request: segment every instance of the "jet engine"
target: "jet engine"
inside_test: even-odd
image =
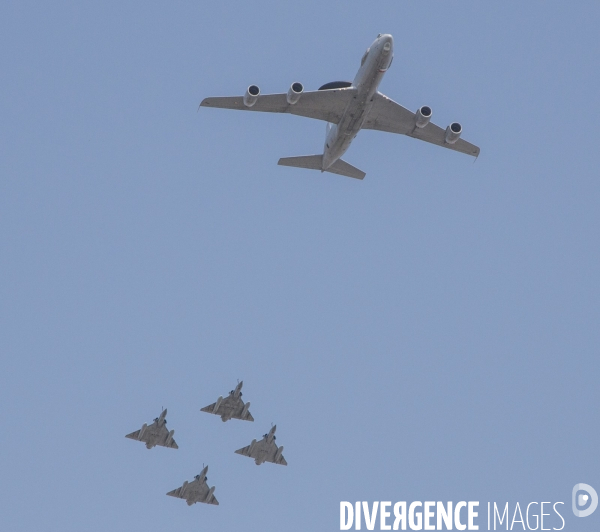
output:
[[[290,87],[288,91],[286,96],[287,102],[291,105],[297,103],[300,98],[304,88],[302,84],[298,82],[294,82]]]
[[[419,128],[424,128],[428,124],[430,120],[432,115],[432,109],[428,106],[423,106],[417,110],[416,115],[416,121],[415,125]]]
[[[462,132],[462,128],[460,124],[456,122],[454,122],[447,127],[446,132],[445,138],[445,142],[449,144],[453,144],[457,142]]]
[[[144,423],[139,433],[138,438],[139,441],[142,441],[143,437],[147,427],[147,425],[148,424]]]
[[[250,85],[247,90],[243,98],[244,105],[248,107],[252,107],[256,102],[260,93],[259,87],[255,85]]]

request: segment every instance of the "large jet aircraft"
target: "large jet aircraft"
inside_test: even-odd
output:
[[[169,431],[166,427],[167,420],[166,419],[167,409],[164,409],[158,418],[155,418],[153,423],[148,426],[145,422],[141,429],[126,435],[127,438],[145,442],[148,449],[150,449],[157,445],[171,448],[178,449],[178,446],[173,438],[174,430]]]
[[[293,83],[287,93],[262,95],[258,86],[250,84],[244,96],[232,97],[211,97],[203,100],[199,106],[264,112],[287,113],[327,121],[324,154],[281,158],[277,164],[281,165],[311,169],[329,172],[363,180],[366,173],[340,159],[361,129],[371,129],[407,135],[440,146],[477,157],[480,151],[478,147],[460,138],[463,127],[457,122],[453,122],[445,130],[431,122],[432,110],[429,106],[422,106],[414,114],[378,91],[378,86],[393,61],[393,37],[388,34],[380,34],[363,55],[360,68],[353,82],[338,81],[325,84],[316,91],[305,92],[302,84],[298,82]]]
[[[214,495],[215,486],[209,488],[207,484],[207,479],[206,475],[208,470],[208,465],[201,472],[200,474],[195,476],[193,481],[189,482],[185,480],[182,486],[167,493],[167,495],[183,499],[185,499],[189,507],[190,506],[198,502],[215,505],[220,505]]]
[[[256,465],[260,465],[265,462],[269,462],[281,465],[287,465],[287,462],[283,456],[283,446],[278,447],[275,442],[276,438],[275,434],[276,428],[275,424],[268,433],[264,435],[262,439],[258,441],[254,438],[250,445],[237,450],[234,453],[249,457],[254,458]]]

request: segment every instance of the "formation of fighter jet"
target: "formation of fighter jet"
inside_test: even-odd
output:
[[[282,454],[284,447],[282,446],[278,447],[275,442],[276,438],[275,434],[276,428],[274,424],[269,433],[265,434],[260,441],[253,439],[250,445],[237,450],[234,453],[249,457],[254,458],[256,465],[260,465],[265,462],[269,462],[281,465],[288,465]]]
[[[249,411],[250,402],[244,403],[241,390],[244,382],[240,380],[235,389],[230,391],[229,396],[224,399],[221,395],[216,402],[201,409],[201,411],[221,416],[222,421],[225,422],[233,418],[250,421],[255,421]]]
[[[287,93],[262,95],[258,86],[250,84],[244,96],[205,98],[199,106],[242,110],[293,114],[327,122],[323,154],[281,158],[277,164],[281,165],[318,170],[359,179],[363,179],[366,173],[340,159],[361,129],[370,129],[402,134],[476,157],[481,153],[478,147],[460,138],[463,127],[457,122],[453,122],[445,130],[431,122],[432,110],[429,106],[422,106],[414,113],[376,90],[393,60],[393,36],[388,34],[379,34],[362,58],[360,67],[353,81],[336,81],[325,84],[316,91],[305,92],[302,84],[298,82],[292,84]]]
[[[126,435],[127,438],[145,442],[148,449],[150,449],[157,445],[171,448],[178,449],[178,446],[173,438],[174,430],[168,431],[166,427],[166,419],[167,409],[164,410],[157,419],[156,417],[151,425],[144,423],[141,429]]]
[[[195,503],[199,502],[207,504],[220,505],[214,494],[215,486],[209,488],[207,484],[208,479],[206,475],[209,466],[205,466],[199,475],[195,476],[193,481],[189,482],[185,480],[182,486],[167,493],[167,495],[183,499],[185,499],[189,507],[190,506]]]
[[[199,475],[195,476],[193,481],[185,481],[182,486],[166,493],[170,496],[185,499],[189,507],[197,502],[215,505],[220,505],[214,495],[215,486],[209,488],[207,484],[207,476],[208,466],[205,466]],[[220,416],[224,422],[232,418],[254,421],[249,411],[250,402],[246,403],[241,400],[243,381],[240,381],[227,398],[219,397],[218,401],[200,410]],[[166,427],[166,420],[167,408],[157,417],[151,425],[144,424],[140,430],[126,435],[127,438],[145,442],[148,450],[157,445],[178,449],[178,447],[173,438],[174,430],[168,431]],[[252,440],[250,445],[234,452],[256,459],[255,463],[259,465],[266,461],[282,465],[288,465],[282,454],[284,446],[278,447],[275,442],[276,425],[273,425],[270,431],[260,441]]]

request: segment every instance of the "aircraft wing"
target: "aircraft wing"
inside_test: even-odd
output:
[[[236,454],[239,454],[245,456],[251,456],[249,452],[250,448],[250,446],[246,446],[242,448],[235,451]]]
[[[277,459],[277,454],[276,454],[272,456],[266,461],[268,461],[277,464],[287,466],[287,462],[283,456],[284,455],[280,455]]]
[[[179,449],[173,437],[167,445],[167,442],[169,431],[166,426],[166,425],[162,424],[158,429],[154,431],[155,436],[157,445],[164,446],[170,448]]]
[[[178,449],[179,448],[173,437],[168,445],[164,445],[170,448]]]
[[[445,130],[431,122],[422,128],[415,127],[416,114],[400,105],[381,93],[377,93],[374,97],[374,103],[362,127],[364,129],[370,129],[406,135],[453,150],[477,157],[481,150],[476,146],[460,138],[453,145],[445,142]]]
[[[232,416],[233,418],[243,420],[249,421],[253,422],[254,420],[253,416],[251,415],[249,411],[248,411],[245,416],[246,417],[241,417],[241,413],[243,412],[236,413]]]
[[[138,430],[126,435],[125,437],[128,438],[136,440],[138,440],[139,434],[140,434],[140,430]]]
[[[216,406],[216,402],[200,409],[202,410],[200,411],[210,413],[212,414],[215,406]],[[218,411],[214,413],[217,415],[219,415],[219,411]],[[218,409],[221,410],[221,407]]]
[[[287,113],[325,121],[338,124],[346,107],[356,93],[356,89],[352,88],[337,89],[303,92],[298,102],[294,104],[288,104],[286,94],[277,94],[259,95],[257,100],[251,108],[244,105],[242,96],[226,97],[211,97],[203,100],[199,106],[264,112]]]
[[[182,493],[182,487],[179,487],[167,493],[166,495],[179,498],[185,498]]]

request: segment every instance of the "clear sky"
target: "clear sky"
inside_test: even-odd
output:
[[[451,2],[265,1],[246,2],[55,2],[5,1],[0,4],[0,394],[3,434],[0,443],[0,529],[7,531],[245,530],[339,531],[339,501],[470,500],[499,502],[562,501],[568,531],[600,530],[600,513],[577,519],[570,508],[571,488],[581,481],[600,489],[600,432],[598,428],[600,312],[599,46],[600,6],[595,2]],[[353,79],[364,51],[381,31],[395,36],[395,59],[379,90],[406,107],[432,106],[435,123],[462,122],[464,138],[482,147],[478,160],[406,137],[370,131],[361,132],[343,159],[368,173],[364,181],[276,165],[278,157],[321,153],[326,124],[300,117],[197,108],[204,96],[239,95],[253,82],[265,93],[284,92],[296,80],[312,91],[328,81]],[[159,414],[165,406],[180,450],[151,449],[123,437]],[[256,422],[222,421],[199,410],[234,387],[239,377]],[[255,463],[232,452],[266,433],[274,421],[289,467]],[[205,463],[220,506],[188,505],[164,494],[200,472]]]

